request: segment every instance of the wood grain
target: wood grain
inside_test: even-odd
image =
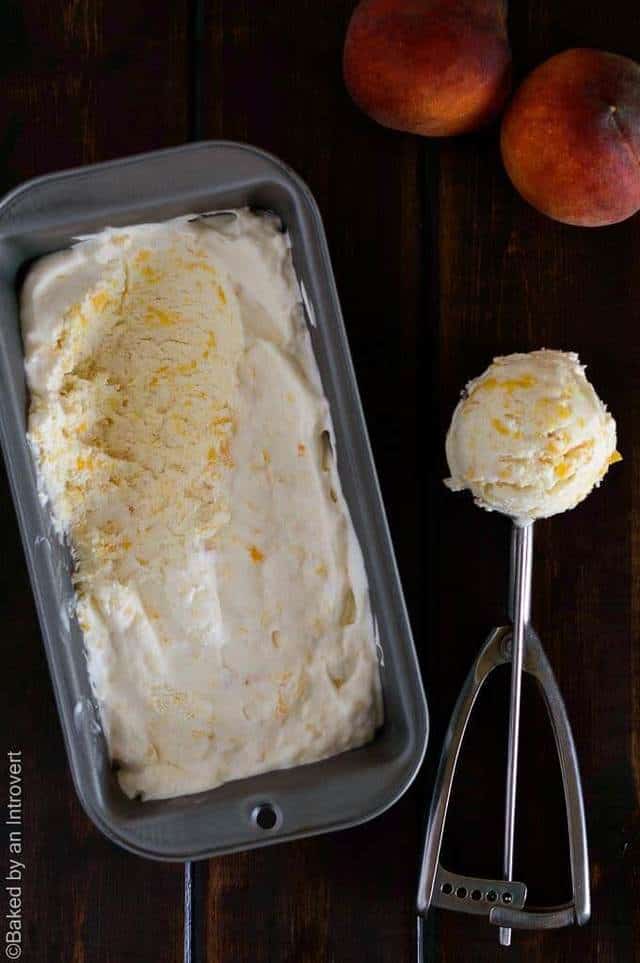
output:
[[[543,346],[578,350],[618,421],[623,462],[580,509],[536,527],[534,616],[567,703],[582,766],[591,844],[593,919],[587,927],[543,935],[514,934],[513,963],[632,963],[640,958],[640,366],[640,217],[613,228],[592,231],[565,227],[539,217],[516,196],[501,169],[495,130],[454,141],[428,142],[381,129],[356,112],[342,86],[340,60],[344,29],[354,1],[210,0],[109,5],[102,0],[5,1],[0,12],[0,190],[37,173],[181,142],[193,134],[250,141],[281,156],[308,181],[323,214],[367,419],[430,701],[432,734],[429,758],[415,786],[395,808],[374,822],[352,831],[203,863],[196,868],[196,963],[410,963],[414,958],[414,896],[424,813],[439,747],[457,691],[488,628],[504,620],[508,525],[444,490],[443,438],[460,387],[497,353]],[[180,868],[152,865],[120,852],[99,836],[81,811],[70,783],[11,503],[4,483],[0,500],[0,597],[8,656],[2,713],[9,745],[24,749],[28,876],[26,917],[29,960],[81,963],[176,961],[182,959],[182,876]],[[506,733],[505,672],[484,697],[462,759],[444,857],[454,870],[499,873]],[[565,899],[568,885],[561,787],[546,718],[530,686],[526,687],[516,866],[536,902]],[[601,46],[640,59],[637,6],[629,0],[604,4],[579,0],[513,2],[510,25],[518,78],[545,57],[571,45]],[[500,953],[494,929],[466,917],[434,913],[427,931],[429,963],[494,963]]]
[[[637,265],[640,258],[640,219],[604,230],[580,230],[553,223],[534,212],[514,193],[502,170],[494,134],[443,144],[440,152],[438,257],[440,288],[438,330],[440,389],[435,399],[442,437],[461,385],[485,367],[494,354],[545,346],[579,351],[593,381],[617,418],[624,463],[580,509],[536,526],[534,617],[564,695],[581,762],[590,838],[594,917],[588,926],[542,935],[515,935],[511,959],[526,961],[596,960],[600,963],[638,959],[638,788],[633,778],[638,769],[638,594],[638,497],[637,493],[639,354],[636,335],[640,306]],[[445,714],[485,626],[499,617],[494,604],[505,595],[507,525],[476,510],[468,501],[441,492],[437,500],[440,569],[433,588],[449,645],[431,648],[427,666],[433,716]],[[530,883],[532,901],[561,899],[568,894],[561,794],[549,732],[539,707],[527,705],[515,875]],[[511,33],[519,73],[565,46],[603,46],[640,57],[636,14],[631,4],[530,3],[512,6]],[[483,718],[485,737],[465,776],[464,825],[457,822],[451,847],[460,867],[469,863],[463,839],[491,863],[489,835],[495,844],[502,816],[501,785],[489,791],[481,758],[495,746],[500,760],[504,751],[503,706],[496,701]],[[436,960],[484,962],[497,958],[495,934],[465,918],[438,916]],[[437,471],[446,471],[442,457]]]
[[[247,139],[284,157],[311,185],[325,219],[354,358],[427,684],[433,719],[432,754],[417,786],[394,812],[356,832],[214,862],[204,871],[206,960],[409,960],[413,958],[413,900],[422,811],[430,787],[435,755],[459,686],[488,628],[504,620],[509,526],[443,491],[443,437],[458,391],[498,353],[544,345],[580,350],[596,384],[618,418],[626,465],[578,512],[538,527],[534,611],[573,720],[584,777],[591,834],[594,916],[587,929],[542,935],[517,934],[513,960],[633,960],[632,914],[637,914],[637,800],[631,775],[638,753],[637,614],[632,606],[632,577],[638,586],[631,534],[638,529],[631,399],[640,385],[634,334],[639,305],[633,267],[639,252],[638,219],[609,231],[576,231],[540,218],[515,195],[501,169],[495,133],[434,145],[378,129],[353,111],[339,81],[342,31],[352,5],[276,4],[260,17],[253,4],[207,4],[203,126],[207,135]],[[487,874],[500,872],[506,718],[506,673],[487,692],[463,760],[445,855],[454,868]],[[566,836],[559,772],[546,719],[533,688],[527,685],[517,865],[536,902],[564,900],[568,895]],[[514,5],[511,26],[519,73],[568,44],[603,44],[633,56],[633,5],[621,3],[618,17],[593,4],[541,2]],[[433,961],[496,960],[498,935],[485,924],[435,913],[427,939]],[[357,874],[353,875],[351,846],[359,840]]]
[[[3,751],[22,749],[23,765],[25,872],[23,959],[40,963],[143,963],[175,963],[182,954],[182,869],[178,866],[153,865],[121,851],[100,835],[81,810],[71,782],[10,496],[3,471],[0,481],[0,613],[2,618],[5,674],[2,699]],[[184,3],[158,5],[144,0],[129,5],[56,0],[47,4],[32,1],[3,3],[0,24],[0,69],[3,75],[0,102],[0,192],[36,174],[179,142],[187,135],[187,13]]]

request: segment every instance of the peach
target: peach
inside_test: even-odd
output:
[[[571,49],[552,57],[534,70],[517,90],[504,116],[501,131],[501,150],[507,172],[515,187],[530,204],[552,218],[572,225],[599,226],[622,221],[640,209],[640,64],[622,56],[592,49]]]
[[[353,13],[346,35],[343,63],[346,86],[356,104],[372,118],[385,126],[428,136],[441,136],[465,133],[484,125],[500,111],[509,92],[511,57],[506,28],[506,0],[362,0]]]

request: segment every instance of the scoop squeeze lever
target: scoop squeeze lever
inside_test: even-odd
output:
[[[539,637],[529,623],[532,559],[533,523],[522,525],[514,522],[512,534],[510,585],[510,625],[493,629],[472,666],[454,709],[445,738],[429,814],[417,896],[418,932],[420,938],[423,918],[432,906],[487,917],[490,923],[500,927],[500,943],[510,945],[511,929],[555,929],[575,923],[585,924],[590,916],[590,888],[586,825],[582,790],[575,745],[563,700]],[[496,666],[512,664],[505,830],[504,879],[470,877],[448,871],[439,862],[451,791],[461,747],[471,713],[483,684]],[[553,730],[562,775],[568,828],[570,865],[573,894],[569,902],[556,906],[536,908],[526,906],[527,886],[512,879],[521,683],[522,670],[534,677],[540,688]],[[419,937],[418,952],[420,958],[423,943]]]

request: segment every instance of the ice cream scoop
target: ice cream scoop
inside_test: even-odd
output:
[[[445,482],[453,491],[470,490],[479,506],[510,516],[513,521],[510,596],[511,628],[506,631],[510,641],[507,659],[512,663],[505,813],[503,882],[512,887],[522,674],[528,647],[535,638],[530,622],[530,607],[533,551],[533,521],[573,508],[599,484],[612,463],[622,459],[616,449],[616,423],[590,384],[576,354],[541,350],[496,358],[482,375],[468,384],[454,413],[445,446],[451,477]],[[574,882],[574,905],[568,914],[537,913],[540,928],[585,921],[589,915],[588,872],[586,830],[574,749],[565,756],[572,759],[574,792],[566,796],[568,817],[571,811],[576,829],[572,849],[572,875]],[[432,900],[449,785],[442,793],[443,804],[435,803],[428,827],[418,907],[427,908]],[[511,926],[536,923],[531,915],[514,914],[503,910],[489,918],[500,926],[500,944],[511,945]],[[515,890],[509,889],[503,895],[503,902],[513,902]],[[462,885],[455,890],[459,898],[466,896],[468,886]],[[442,893],[453,892],[451,883],[444,882]],[[573,746],[567,722],[563,722],[568,733],[566,746]],[[482,890],[475,888],[476,899],[482,899]],[[561,706],[559,692],[551,700]],[[463,735],[468,713],[459,729]],[[443,774],[449,763],[441,763]]]
[[[576,354],[552,350],[539,350],[496,358],[484,373],[469,383],[454,413],[446,442],[446,452],[451,476],[445,483],[454,491],[470,489],[478,505],[488,510],[495,510],[524,522],[554,515],[576,506],[598,485],[613,462],[621,460],[616,448],[616,424],[588,380]]]

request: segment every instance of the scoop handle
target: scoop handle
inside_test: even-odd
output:
[[[513,625],[507,771],[506,778],[504,853],[504,878],[508,881],[513,881],[513,867],[520,722],[522,678],[526,634],[530,621],[533,548],[533,522],[522,524],[514,521],[512,529],[509,603],[510,615]],[[499,935],[500,945],[507,946],[511,945],[511,928],[501,926]]]

